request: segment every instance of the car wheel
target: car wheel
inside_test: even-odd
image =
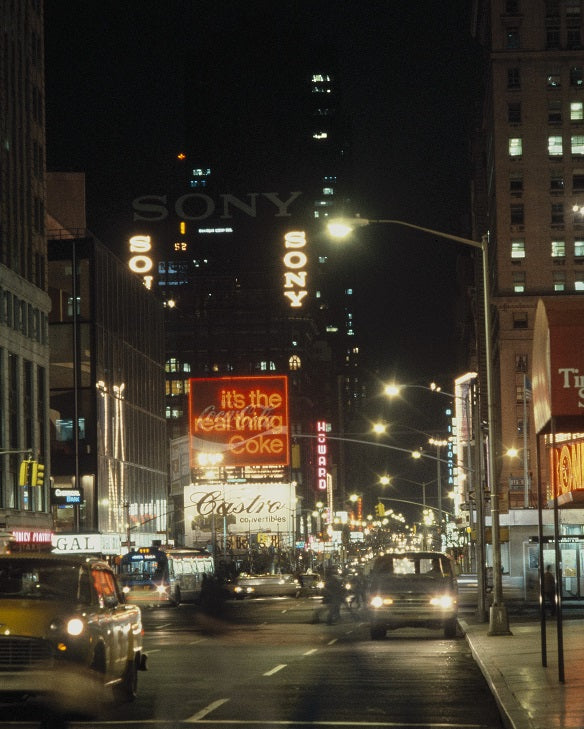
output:
[[[370,635],[372,640],[381,640],[385,637],[386,633],[386,629],[381,627],[372,627],[370,630]]]
[[[455,638],[457,634],[457,622],[455,618],[445,621],[444,628],[444,638],[449,639]]]
[[[113,687],[113,691],[115,699],[118,702],[125,703],[134,701],[137,695],[138,676],[136,660],[128,661],[128,662],[121,682]]]

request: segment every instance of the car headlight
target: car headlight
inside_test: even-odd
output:
[[[252,586],[247,586],[246,588],[246,592],[249,593],[253,593],[255,590],[256,589]]]
[[[321,591],[324,587],[324,584],[326,584],[322,581],[318,581],[316,584],[317,589],[321,589]]]
[[[440,595],[433,597],[430,601],[431,605],[439,607],[443,609],[448,609],[452,607],[456,603],[451,595]]]
[[[371,598],[370,602],[370,606],[374,608],[378,608],[389,605],[393,604],[393,599],[389,597],[374,596],[376,597]]]
[[[85,629],[85,622],[80,618],[72,618],[67,621],[65,628],[67,633],[71,636],[75,637],[81,635]]]
[[[156,588],[156,589],[159,594],[163,594],[167,592],[167,587],[163,585],[158,585]]]
[[[243,590],[244,589],[240,586],[235,586],[233,589],[234,593],[236,593],[238,594],[242,592]]]

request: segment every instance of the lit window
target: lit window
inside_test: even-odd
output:
[[[571,121],[580,121],[584,120],[584,102],[570,102],[570,117]]]
[[[525,239],[514,239],[511,243],[511,259],[521,259],[525,258]]]
[[[574,253],[575,257],[584,257],[584,240],[575,240],[574,245]]]
[[[165,371],[168,372],[178,372],[179,370],[179,361],[175,358],[170,358],[166,363],[165,367]]]
[[[334,189],[331,187],[324,187],[322,191],[324,195],[333,195],[334,193]]]
[[[521,293],[525,292],[525,272],[513,272],[513,291],[516,293]]]
[[[565,257],[565,241],[561,240],[553,240],[551,243],[551,256],[555,258],[558,257]]]
[[[576,274],[575,281],[574,289],[577,291],[584,291],[584,274]]]
[[[301,367],[301,360],[299,356],[297,355],[292,355],[289,359],[289,367],[290,371],[296,371],[300,369]]]
[[[571,140],[571,150],[573,155],[584,155],[584,135],[572,135]]]
[[[548,154],[555,157],[563,155],[562,137],[560,136],[548,136]]]
[[[565,271],[553,271],[553,291],[565,291],[566,280]]]
[[[317,132],[312,135],[314,140],[315,139],[319,140],[323,139],[327,139],[328,137],[328,133],[323,131],[319,132]]]
[[[522,157],[522,138],[509,138],[509,155],[512,157]]]
[[[561,78],[559,70],[554,70],[548,74],[547,79],[547,84],[548,88],[557,88],[561,86]]]

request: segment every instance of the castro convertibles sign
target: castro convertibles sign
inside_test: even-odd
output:
[[[220,531],[224,520],[226,532],[230,534],[252,534],[269,532],[284,534],[293,532],[295,511],[295,488],[291,483],[247,484],[216,483],[208,485],[196,484],[184,488],[185,538],[198,542],[197,531],[201,532],[214,521],[216,530]]]
[[[191,447],[191,467],[199,467],[208,463],[224,466],[288,466],[289,460],[288,395],[287,380],[286,376],[251,376],[253,377],[198,378],[190,379],[189,412]]]

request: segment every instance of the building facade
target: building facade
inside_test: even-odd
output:
[[[52,509],[56,532],[95,533],[107,535],[115,553],[120,553],[123,541],[148,547],[154,538],[166,541],[168,458],[164,401],[164,313],[162,304],[127,266],[85,229],[84,175],[52,172],[48,176],[48,274],[51,308],[49,329],[50,347],[50,425],[53,495],[73,489],[80,501],[67,506],[54,497]]]
[[[50,544],[49,494],[48,477],[50,470],[48,416],[48,366],[49,362],[48,317],[50,302],[47,290],[46,246],[44,221],[45,191],[44,66],[42,2],[25,0],[20,3],[1,3],[0,18],[3,31],[0,35],[0,131],[2,140],[0,158],[0,531],[5,531],[27,546]],[[41,485],[32,486],[19,483],[20,464],[27,457],[43,463],[46,470]]]
[[[495,319],[494,337],[497,377],[497,487],[500,495],[502,534],[502,559],[504,571],[527,581],[529,542],[537,533],[537,452],[531,399],[533,331],[538,300],[576,300],[584,294],[584,161],[584,49],[583,8],[580,0],[551,0],[536,3],[525,0],[475,1],[472,31],[485,50],[484,100],[478,134],[474,142],[474,224],[476,236],[489,235]],[[584,535],[584,513],[580,510],[562,512],[564,534]],[[549,511],[545,515],[548,530],[552,521]],[[545,493],[547,484],[538,484]]]

